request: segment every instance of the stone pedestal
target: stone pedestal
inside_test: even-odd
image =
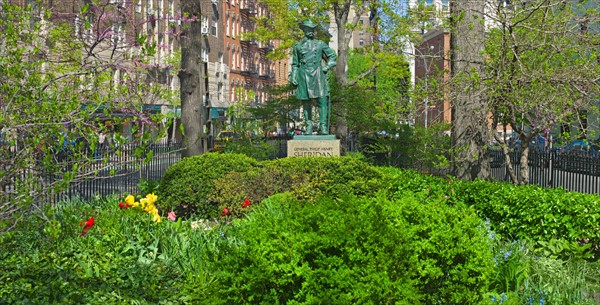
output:
[[[317,156],[326,156],[324,157],[340,156],[340,140],[336,139],[335,135],[295,135],[293,140],[287,140],[287,156],[290,157]]]

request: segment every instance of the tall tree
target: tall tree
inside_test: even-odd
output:
[[[181,119],[184,129],[184,136],[186,148],[184,151],[184,156],[190,156],[202,154],[207,151],[207,145],[206,136],[204,129],[207,119],[207,112],[203,100],[206,90],[206,79],[205,66],[201,59],[202,43],[201,6],[202,0],[185,0],[181,2],[181,10],[184,17],[183,18],[181,33],[181,69],[178,75],[180,79],[181,87],[180,91],[181,97],[181,104],[182,114]]]
[[[600,37],[599,26],[599,14],[596,1],[535,0],[507,7],[500,5],[491,8],[489,17],[494,25],[490,32],[486,48],[488,77],[486,81],[493,120],[493,128],[500,124],[510,125],[520,138],[519,153],[520,175],[516,175],[510,159],[509,149],[503,138],[495,134],[497,140],[503,149],[510,176],[514,183],[529,183],[528,156],[530,142],[539,135],[548,137],[550,130],[558,125],[580,125],[582,130],[586,128],[577,119],[580,113],[585,112],[590,115],[597,110],[593,104],[600,88],[598,82],[599,69],[597,45]]]
[[[397,122],[408,121],[411,109],[409,97],[410,75],[408,64],[404,56],[389,52],[381,52],[373,53],[368,50],[358,49],[350,51],[348,71],[349,78],[355,80],[355,84],[351,86],[335,86],[331,92],[337,99],[346,101],[348,110],[347,119],[350,130],[359,133],[370,133],[385,130],[391,132],[396,129]],[[358,77],[375,68],[377,73],[371,73],[364,77]],[[338,97],[335,95],[343,95]]]
[[[489,162],[486,157],[486,145],[489,141],[488,124],[488,110],[482,80],[484,75],[483,64],[483,51],[485,44],[485,27],[484,16],[486,0],[457,0],[451,2],[451,20],[452,32],[451,42],[452,56],[451,69],[453,78],[452,89],[454,101],[452,115],[452,146],[454,150],[452,164],[454,175],[460,179],[469,180],[478,178],[487,179],[491,174]]]

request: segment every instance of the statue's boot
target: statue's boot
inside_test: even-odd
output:
[[[313,131],[313,122],[309,120],[307,122],[306,120],[307,127],[306,125],[306,130],[305,134],[310,135],[312,135]]]
[[[327,125],[323,123],[320,123],[319,134],[323,135],[327,135],[329,134],[328,131]]]
[[[319,134],[324,135],[328,135],[329,133],[328,118],[329,112],[327,100],[327,97],[322,97],[318,99],[319,119]]]

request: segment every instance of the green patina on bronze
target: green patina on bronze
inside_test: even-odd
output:
[[[315,30],[317,26],[310,20],[306,20],[300,25],[306,37],[293,46],[293,54],[292,69],[290,77],[290,81],[296,88],[296,97],[303,101],[303,112],[306,125],[306,134],[312,134],[312,106],[316,100],[319,112],[319,134],[325,135],[329,134],[330,102],[329,96],[330,92],[327,72],[336,65],[337,56],[334,50],[329,47],[328,44],[315,38]]]

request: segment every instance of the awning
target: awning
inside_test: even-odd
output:
[[[210,118],[212,119],[216,119],[225,117],[225,113],[227,109],[228,108],[220,107],[211,107],[210,110]]]

